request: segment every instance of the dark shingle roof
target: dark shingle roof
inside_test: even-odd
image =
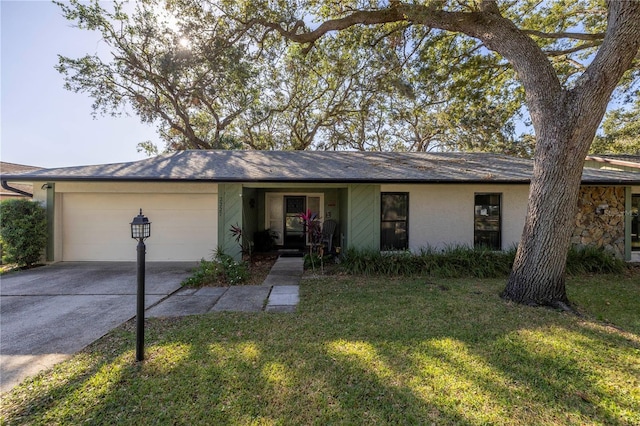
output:
[[[330,151],[198,151],[192,150],[160,155],[156,157],[134,162],[49,169],[30,172],[20,176],[10,176],[14,180],[37,181],[202,181],[225,182],[347,182],[408,183],[430,182],[453,183],[471,182],[514,183],[528,183],[532,174],[532,160],[485,153],[418,153]],[[590,169],[584,171],[583,178],[584,183],[640,183],[640,176],[628,173]]]
[[[586,161],[593,161],[601,163],[608,163],[614,165],[640,169],[640,155],[619,154],[621,155],[591,155],[586,157]]]
[[[33,166],[12,163],[6,162],[0,162],[0,180],[3,180],[5,175],[12,175],[40,170],[41,168]],[[16,184],[12,187],[20,191],[31,193],[33,190],[33,186],[30,184]],[[0,192],[0,196],[15,196],[20,195],[13,191],[7,190],[1,187]]]

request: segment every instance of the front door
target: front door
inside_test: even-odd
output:
[[[304,226],[300,218],[300,214],[305,212],[306,204],[306,196],[284,196],[284,209],[285,213],[284,218],[284,239],[283,243],[285,248],[304,248],[306,239]]]

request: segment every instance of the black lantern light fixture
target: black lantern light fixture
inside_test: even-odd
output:
[[[140,214],[134,218],[131,224],[131,234],[132,238],[138,240],[137,251],[137,305],[136,324],[137,328],[136,347],[136,360],[141,362],[144,358],[144,330],[145,288],[145,261],[146,247],[143,241],[150,236],[150,224],[149,219],[142,214],[142,209],[140,209]]]
[[[151,223],[142,213],[142,209],[140,209],[140,213],[138,216],[134,217],[132,222],[130,223],[131,227],[131,234],[132,238],[137,240],[142,241],[150,236],[150,227]]]

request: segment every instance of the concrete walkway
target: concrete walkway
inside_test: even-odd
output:
[[[179,290],[161,302],[146,311],[146,317],[176,317],[222,311],[251,312],[267,311],[272,312],[294,312],[299,301],[299,285],[303,270],[303,259],[292,257],[279,257],[261,286],[204,287],[199,289],[185,288]]]

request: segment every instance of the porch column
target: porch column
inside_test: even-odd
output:
[[[243,226],[242,211],[243,206],[242,193],[242,184],[219,184],[219,191],[218,222],[218,248],[238,261],[242,259],[242,254],[240,246],[236,241],[230,231],[232,226],[238,226],[244,230]]]
[[[625,199],[624,204],[625,208],[624,215],[624,255],[625,261],[630,261],[632,253],[631,236],[631,232],[632,218],[631,214],[632,202],[632,187],[628,186],[625,189]]]
[[[380,249],[380,185],[359,184],[349,185],[348,204],[348,231],[349,241],[347,242],[348,246],[358,249]]]

